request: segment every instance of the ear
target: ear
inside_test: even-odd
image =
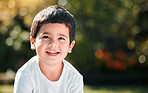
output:
[[[74,40],[73,40],[70,45],[69,48],[69,53],[73,52],[72,51],[73,46],[74,48],[75,42]]]
[[[36,49],[36,45],[35,40],[31,35],[30,38],[31,48],[32,50]]]

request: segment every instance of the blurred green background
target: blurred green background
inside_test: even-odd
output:
[[[74,15],[76,20],[76,44],[73,50],[72,54],[69,54],[66,59],[72,63],[84,77],[84,83],[87,85],[148,85],[148,22],[148,0],[0,0],[0,84],[9,83],[13,84],[14,73],[28,60],[34,55],[36,55],[35,52],[30,49],[29,34],[31,24],[34,17],[38,12],[50,5],[56,4],[60,5],[64,7]],[[8,82],[11,78],[12,82]],[[4,83],[5,77],[7,79]]]

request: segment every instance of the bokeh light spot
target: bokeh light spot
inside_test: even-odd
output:
[[[6,44],[9,46],[11,46],[13,43],[14,42],[12,38],[10,37],[6,39]]]
[[[146,62],[146,57],[144,55],[140,55],[139,57],[139,61],[141,64]]]
[[[15,1],[12,0],[8,2],[8,7],[10,8],[14,8],[16,4]]]
[[[28,8],[21,8],[20,11],[20,15],[23,16],[27,15],[28,10],[26,9]]]
[[[103,51],[99,49],[95,52],[95,56],[98,58],[102,58],[103,56]]]
[[[67,0],[59,0],[58,3],[59,5],[64,6],[67,4]]]
[[[133,49],[135,46],[135,42],[133,40],[129,40],[127,43],[127,47],[130,49]]]

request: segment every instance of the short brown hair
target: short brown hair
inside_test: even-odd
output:
[[[75,38],[75,21],[73,15],[71,14],[65,9],[64,8],[57,5],[52,5],[54,6],[50,6],[45,9],[44,9],[37,14],[34,19],[31,27],[30,35],[34,38],[36,38],[38,32],[40,28],[43,24],[50,23],[64,23],[69,29],[70,43],[71,45],[71,43]]]

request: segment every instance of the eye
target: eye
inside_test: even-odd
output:
[[[44,36],[41,38],[50,39],[50,37],[48,36]]]
[[[65,40],[65,38],[61,37],[57,38],[60,40]]]

